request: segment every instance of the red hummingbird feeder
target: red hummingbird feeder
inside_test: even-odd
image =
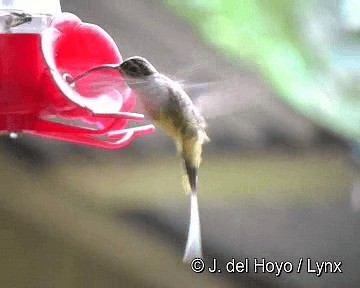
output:
[[[23,133],[108,149],[117,149],[128,145],[134,138],[151,133],[154,129],[153,125],[129,126],[130,121],[143,121],[144,115],[132,112],[135,104],[134,95],[118,71],[112,69],[100,70],[80,79],[73,84],[69,84],[69,80],[95,67],[107,64],[120,64],[122,60],[120,53],[114,41],[105,31],[96,25],[84,23],[75,15],[68,13],[61,13],[49,20],[47,25],[41,31],[24,33],[4,31],[0,35],[0,134]],[[32,19],[33,22],[40,21],[35,15]]]

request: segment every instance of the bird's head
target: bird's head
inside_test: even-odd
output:
[[[154,66],[146,59],[142,57],[138,56],[134,56],[125,60],[119,67],[119,70],[124,77],[127,78],[142,78],[153,75],[153,74],[158,73],[158,72]]]

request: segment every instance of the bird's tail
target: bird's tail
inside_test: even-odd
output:
[[[189,190],[189,187],[192,193],[196,193],[198,190],[198,168],[188,160],[186,159],[184,159],[185,170],[186,172],[186,176],[188,184],[185,183],[186,188],[184,189]]]
[[[193,259],[198,258],[202,258],[202,250],[201,229],[198,202],[197,193],[193,191],[190,195],[190,218],[188,234],[184,255],[183,262],[190,263]]]
[[[196,138],[190,139],[185,139],[182,144],[182,156],[183,156],[186,175],[184,175],[187,181],[184,181],[185,186],[185,190],[190,193],[190,218],[188,234],[185,250],[183,261],[186,263],[192,262],[191,261],[196,258],[202,258],[202,250],[201,229],[199,212],[198,201],[198,170],[200,165],[201,159],[202,147],[203,141]]]
[[[203,144],[206,139],[194,137],[195,138],[187,138],[183,139],[181,143],[181,147],[178,147],[179,151],[181,154],[184,161],[185,174],[184,177],[184,187],[186,192],[197,192],[198,188],[198,172],[200,165],[201,161],[202,147]],[[206,134],[203,135],[207,137]]]

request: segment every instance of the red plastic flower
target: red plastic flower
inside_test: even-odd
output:
[[[0,86],[0,91],[3,95],[0,104],[6,104],[0,108],[0,129],[4,132],[25,132],[36,135],[109,149],[115,149],[125,146],[137,136],[151,133],[155,127],[151,125],[127,128],[129,120],[139,121],[143,119],[143,115],[130,112],[134,108],[135,100],[134,96],[119,72],[115,70],[100,70],[81,79],[73,85],[69,85],[66,78],[74,77],[92,68],[105,64],[118,64],[123,61],[116,45],[112,39],[102,28],[92,24],[84,23],[74,15],[67,12],[55,17],[49,27],[40,34],[0,34],[0,43],[9,46],[0,48],[2,53],[0,66],[5,73],[0,71],[2,82],[8,84]]]

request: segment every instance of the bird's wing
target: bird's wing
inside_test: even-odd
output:
[[[226,79],[220,81],[197,83],[183,83],[181,84],[183,88],[191,98],[193,102],[205,119],[212,119],[236,113],[245,113],[254,108],[255,106],[260,105],[261,101],[264,97],[263,87],[259,87],[258,83],[254,83],[254,80],[234,77],[233,79]]]

